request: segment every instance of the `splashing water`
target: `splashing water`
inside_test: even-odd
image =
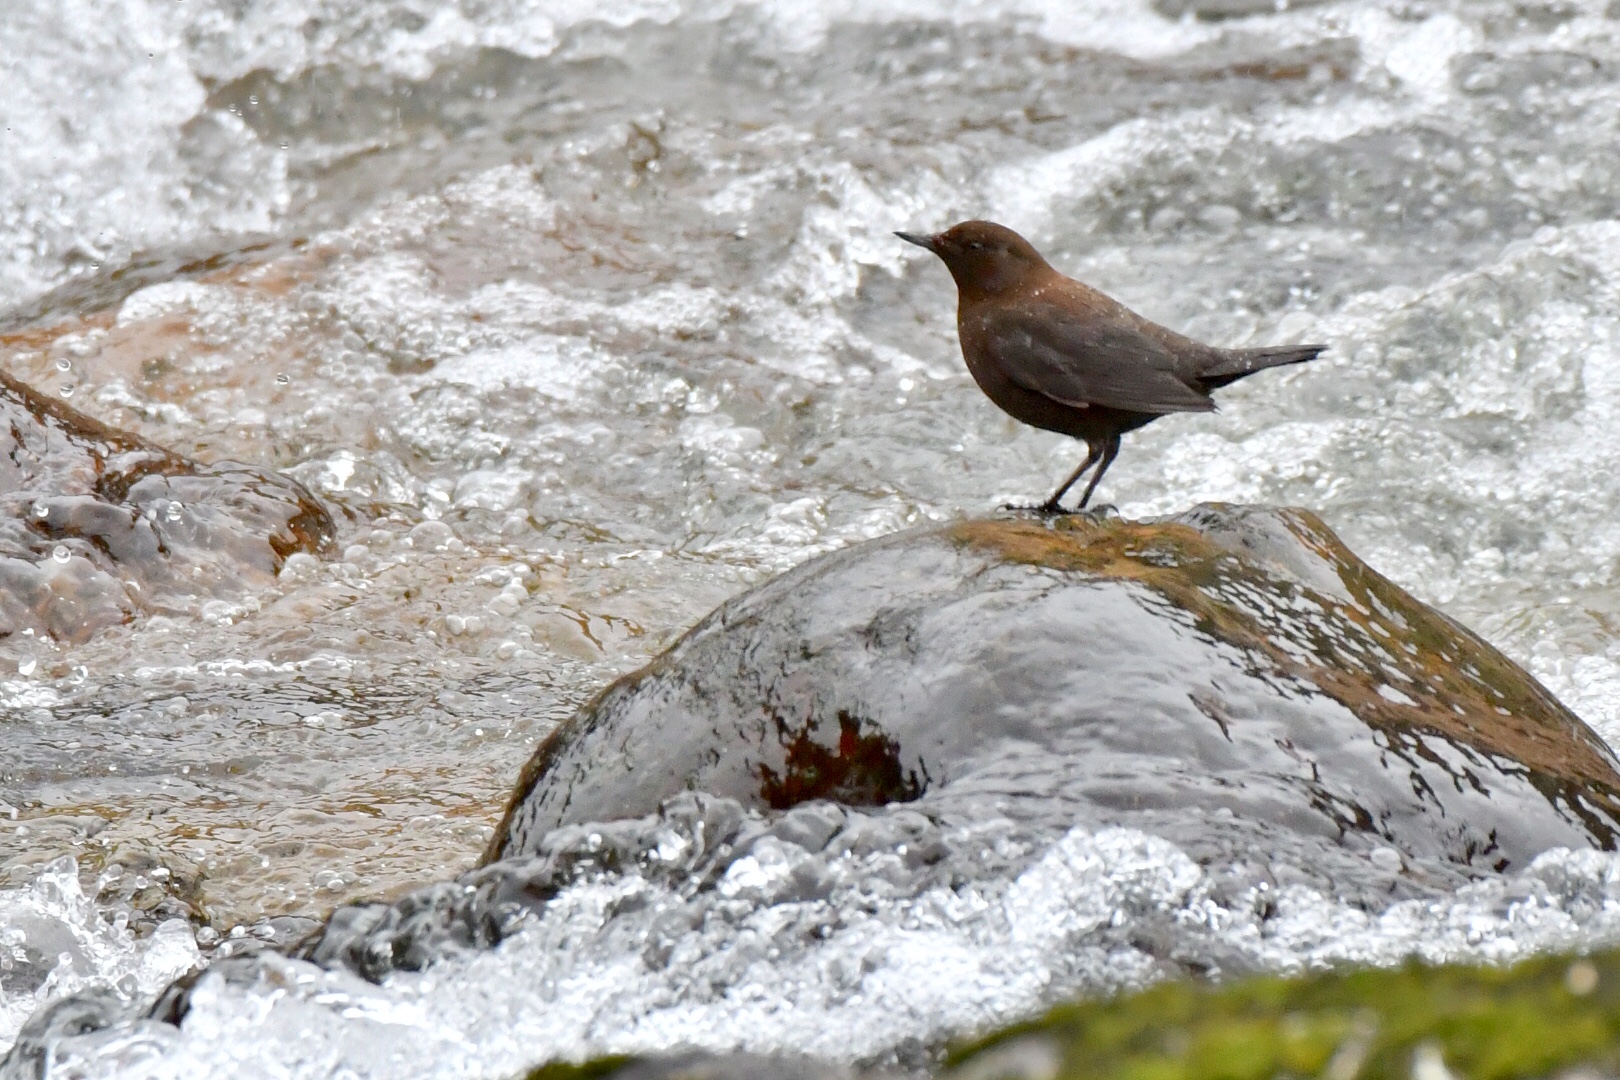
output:
[[[109,987],[127,1002],[148,999],[199,963],[200,957],[190,926],[180,919],[160,923],[151,936],[138,942],[129,929],[127,913],[121,918],[96,907],[80,888],[77,865],[68,857],[48,864],[26,888],[0,891],[0,1020],[0,1036],[9,1045],[21,1025],[40,1003],[93,987]]]
[[[701,839],[657,823],[653,859],[641,872],[586,876],[562,889],[537,918],[495,950],[443,961],[423,974],[394,974],[382,987],[271,953],[217,965],[190,991],[183,1031],[138,1018],[58,1047],[58,1060],[105,1076],[332,1075],[348,1068],[369,1076],[510,1076],[540,1060],[685,1047],[816,1054],[827,1058],[924,1065],[941,1034],[978,1031],[1017,1019],[1068,992],[1129,989],[1164,975],[1161,949],[1217,972],[1300,970],[1343,962],[1389,964],[1411,955],[1433,962],[1473,959],[1506,962],[1542,950],[1620,941],[1620,862],[1611,853],[1550,851],[1520,874],[1470,885],[1447,897],[1401,901],[1373,914],[1299,884],[1233,898],[1176,846],[1132,829],[1072,830],[1035,851],[1022,850],[1007,821],[926,832],[906,821],[909,845],[891,846],[896,825],[879,814],[854,823],[869,837],[867,849],[814,851],[771,838],[721,869],[712,887],[694,888],[690,874]],[[906,853],[929,841],[970,852],[992,868],[973,882],[925,884]]]

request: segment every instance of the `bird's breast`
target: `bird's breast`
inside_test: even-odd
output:
[[[1084,407],[1081,403],[1063,404],[1018,384],[1010,376],[1002,362],[997,338],[984,320],[971,310],[959,312],[959,336],[966,367],[980,389],[998,408],[1021,422],[1040,428],[1084,438],[1096,422],[1092,415],[1107,411]]]
[[[994,400],[997,396],[994,388],[1011,384],[1002,368],[997,362],[995,344],[983,317],[974,312],[965,310],[959,314],[959,339],[965,363],[970,373],[982,390]]]

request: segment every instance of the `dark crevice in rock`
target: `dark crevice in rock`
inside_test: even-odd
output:
[[[786,759],[781,773],[766,764],[759,765],[760,797],[771,809],[783,810],[814,799],[828,799],[853,806],[874,806],[916,800],[926,788],[926,766],[920,779],[918,769],[905,770],[900,762],[898,743],[874,724],[855,718],[847,710],[837,713],[838,738],[836,746],[828,748],[815,738],[820,723],[813,718],[794,726],[778,715],[771,718]]]

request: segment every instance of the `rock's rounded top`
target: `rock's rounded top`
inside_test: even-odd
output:
[[[617,682],[541,746],[527,766],[489,856],[527,854],[556,826],[645,815],[682,790],[698,790],[777,810],[820,798],[859,806],[913,800],[919,813],[959,819],[990,814],[1067,824],[1133,824],[1198,849],[1237,827],[1232,843],[1307,843],[1366,851],[1392,847],[1421,876],[1469,875],[1514,866],[1552,846],[1614,846],[1620,823],[1620,767],[1602,741],[1528,674],[1474,634],[1415,599],[1355,557],[1317,517],[1303,510],[1206,505],[1172,518],[1137,523],[1082,514],[1049,521],[1004,517],[923,527],[817,559],[723,605],[650,666]]]
[[[1417,600],[1357,558],[1315,514],[1303,510],[1205,505],[1177,517],[1144,524],[1070,517],[1050,528],[1034,522],[972,521],[950,527],[949,535],[966,544],[991,550],[1006,560],[1145,584],[1196,617],[1201,631],[1269,659],[1278,668],[1306,681],[1394,740],[1427,732],[1493,756],[1520,761],[1533,772],[1579,786],[1592,782],[1610,817],[1620,809],[1610,798],[1620,784],[1620,766],[1600,738],[1528,673],[1463,626]],[[1612,824],[1594,819],[1590,824],[1607,836]],[[1287,603],[1281,611],[1262,601],[1266,595]]]

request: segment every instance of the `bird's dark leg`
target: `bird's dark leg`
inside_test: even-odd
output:
[[[1120,435],[1114,434],[1107,438],[1101,456],[1101,460],[1096,472],[1092,477],[1085,491],[1079,504],[1079,509],[1083,509],[1087,506],[1092,495],[1098,484],[1119,453],[1120,447]]]
[[[1095,446],[1088,443],[1088,455],[1081,465],[1073,472],[1047,501],[1036,509],[1046,513],[1062,513],[1060,500],[1086,471],[1102,457],[1102,452]]]

